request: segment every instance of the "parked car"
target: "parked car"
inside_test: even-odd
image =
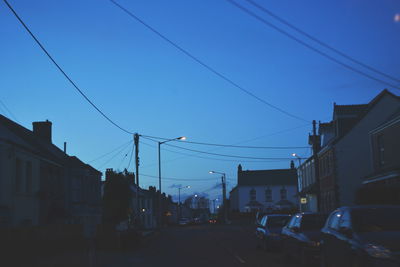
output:
[[[209,219],[208,223],[209,221],[209,224],[216,224],[217,222],[217,220],[215,219]]]
[[[271,214],[269,215],[265,215],[261,220],[259,225],[257,226],[256,231],[257,247],[260,247],[267,250],[281,246],[280,245],[282,227],[285,226],[290,219],[292,215],[284,214]]]
[[[305,213],[298,213],[293,216],[290,221],[282,230],[282,248],[284,252],[285,258],[295,259],[300,265],[305,267],[317,263],[320,253],[320,247],[321,229],[324,225],[327,217],[325,214],[309,212]]]
[[[338,209],[331,213],[325,225],[322,230],[321,243],[321,266],[326,267],[333,267],[337,266],[344,267],[348,266],[355,267],[400,267],[400,206],[356,206],[354,207],[343,207]]]
[[[189,225],[191,222],[192,221],[188,218],[181,218],[180,220],[179,218],[178,225],[183,226]]]
[[[260,225],[261,223],[262,218],[265,216],[265,212],[257,211],[256,215],[255,216],[255,222],[256,226]]]

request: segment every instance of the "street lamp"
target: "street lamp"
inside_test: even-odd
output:
[[[299,168],[301,164],[301,158],[298,154],[294,153],[292,153],[292,156],[297,158],[299,161]]]
[[[216,211],[215,213],[216,209],[215,206],[215,202],[218,201],[218,197],[217,199],[213,199],[212,201],[213,205],[213,213],[216,214]]]
[[[190,188],[190,185],[182,187],[178,187],[178,208],[179,214],[178,218],[180,219],[181,215],[181,204],[180,195],[181,189]]]
[[[167,140],[160,142],[158,142],[158,159],[159,183],[159,193],[160,191],[159,198],[159,215],[158,213],[159,219],[159,225],[161,226],[162,211],[161,208],[161,196],[162,192],[161,183],[161,145],[168,142],[172,141],[181,140],[186,140],[186,137],[182,136],[183,137],[179,137]]]
[[[220,174],[222,175],[221,180],[222,178],[222,186],[223,204],[223,219],[226,224],[227,222],[227,209],[226,192],[226,174],[222,172],[213,171],[209,171],[210,174]]]

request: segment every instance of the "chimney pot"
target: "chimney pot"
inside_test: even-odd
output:
[[[33,127],[33,131],[34,135],[50,143],[52,143],[52,124],[50,121],[46,120],[47,121],[34,122],[32,123]]]

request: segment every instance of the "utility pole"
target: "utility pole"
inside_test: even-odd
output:
[[[223,202],[223,217],[224,223],[227,223],[227,207],[226,190],[226,177],[224,172],[222,178],[221,176],[222,182],[222,186]]]
[[[320,149],[320,137],[321,136],[317,135],[316,128],[316,122],[317,121],[313,120],[313,129],[312,142],[313,156],[314,162],[315,178],[317,190],[316,194],[317,196],[317,208],[319,212],[321,209],[321,205],[320,186],[319,167],[319,162],[318,153]]]
[[[140,134],[136,133],[134,135],[135,154],[135,158],[136,176],[136,182],[137,190],[136,199],[136,203],[137,208],[136,210],[137,218],[139,221],[140,217],[140,210],[139,203],[140,205],[139,197],[139,193],[140,189],[139,184],[139,135]]]
[[[213,205],[213,213],[216,214],[215,209],[215,203],[216,199],[214,199],[213,201],[212,199]]]

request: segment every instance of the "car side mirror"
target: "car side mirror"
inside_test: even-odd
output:
[[[339,230],[339,232],[346,236],[348,238],[352,238],[353,234],[353,233],[352,229],[351,229],[347,227],[340,227]]]

